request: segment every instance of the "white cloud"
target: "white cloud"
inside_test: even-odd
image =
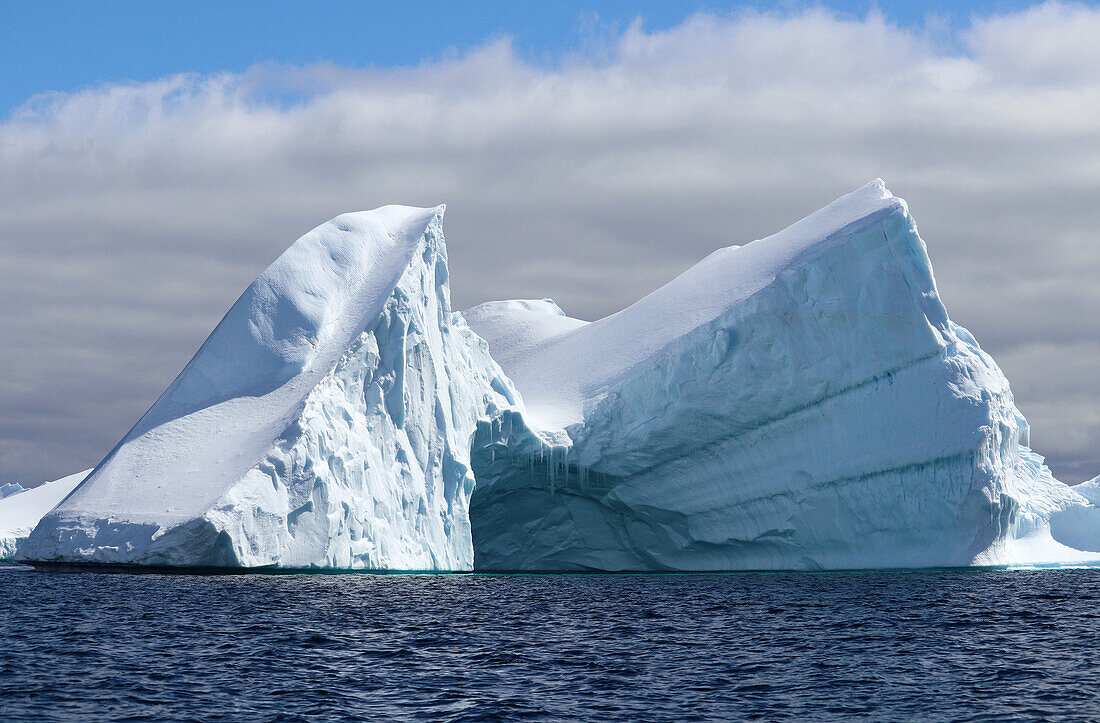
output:
[[[1100,12],[1079,3],[1046,3],[1015,14],[976,19],[964,37],[968,47],[992,76],[1007,82],[1070,87],[1100,84],[1097,70],[1100,66]]]
[[[1049,3],[1017,14],[975,19],[954,41],[897,27],[879,15],[846,19],[823,11],[695,16],[670,31],[650,33],[637,23],[599,47],[548,68],[524,63],[505,40],[458,58],[397,70],[259,66],[241,75],[186,76],[35,98],[0,128],[0,476],[27,481],[55,477],[97,461],[169,382],[247,283],[302,232],[337,213],[395,202],[430,206],[445,201],[456,308],[507,296],[553,296],[571,313],[592,318],[626,305],[718,247],[767,235],[877,175],[908,200],[927,240],[948,308],[1001,361],[1057,470],[1072,480],[1100,471],[1100,381],[1091,362],[1075,363],[1100,336],[1100,203],[1100,84],[1095,46],[1100,9]]]

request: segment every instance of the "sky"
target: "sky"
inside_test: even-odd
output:
[[[571,315],[592,320],[625,307],[719,247],[769,235],[877,176],[908,201],[935,266],[941,294],[954,320],[968,327],[1004,369],[1032,429],[1032,444],[1069,483],[1100,474],[1100,49],[1100,6],[1080,3],[705,3],[610,2],[352,3],[28,3],[0,1],[0,458],[0,480],[34,484],[95,465],[169,384],[247,284],[299,235],[336,214],[394,203],[429,206],[444,202],[455,308],[492,299],[552,297]]]
[[[615,34],[640,17],[650,31],[668,30],[699,11],[726,14],[739,9],[791,9],[805,6],[792,2],[770,3],[668,1],[492,0],[473,2],[406,0],[399,2],[360,1],[311,3],[261,0],[201,2],[154,0],[114,0],[108,3],[65,0],[37,3],[0,0],[0,115],[7,114],[33,96],[46,91],[70,92],[110,82],[147,82],[178,73],[241,72],[258,63],[305,65],[323,62],[348,67],[400,67],[449,57],[503,37],[512,38],[516,53],[531,63],[552,64],[565,53],[580,51],[601,35]],[[1026,7],[1027,2],[893,2],[827,2],[816,5],[858,17],[876,9],[902,25],[918,28],[928,23],[958,26],[976,13]]]

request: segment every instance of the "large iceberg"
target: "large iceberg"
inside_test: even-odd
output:
[[[251,285],[169,389],[83,483],[41,522],[20,550],[20,558],[38,564],[97,563],[197,567],[351,568],[385,570],[732,570],[1100,563],[1100,495],[1094,482],[1073,489],[1055,480],[1028,444],[1028,429],[1001,371],[965,329],[951,322],[939,298],[926,251],[905,205],[877,180],[770,238],[717,251],[670,283],[617,314],[590,323],[568,317],[550,300],[493,302],[456,315],[450,309],[441,209],[393,207],[339,217],[302,237]]]

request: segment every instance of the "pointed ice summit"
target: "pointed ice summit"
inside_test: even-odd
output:
[[[717,251],[673,281],[617,314],[591,323],[569,318],[550,300],[493,302],[456,315],[450,312],[441,210],[392,207],[338,217],[301,238],[249,287],[169,389],[83,483],[42,520],[18,554],[36,564],[109,564],[200,567],[354,568],[384,570],[725,570],[1061,564],[1100,564],[1100,499],[1094,483],[1071,488],[1057,481],[1027,445],[1027,427],[1001,371],[967,331],[950,321],[937,291],[927,253],[905,204],[877,180],[772,237]]]

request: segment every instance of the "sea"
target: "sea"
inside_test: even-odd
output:
[[[0,568],[0,721],[279,721],[360,720],[502,721],[541,720],[703,721],[854,720],[909,721],[1100,720],[1100,570],[951,570],[894,572],[613,575],[354,574],[212,575],[45,573],[8,565]]]

